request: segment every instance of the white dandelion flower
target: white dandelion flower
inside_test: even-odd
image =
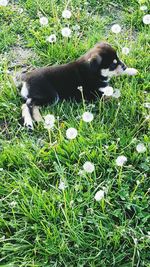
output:
[[[107,86],[101,89],[101,90],[104,94],[106,96],[112,96],[114,91],[113,92],[113,88],[111,86]]]
[[[143,143],[139,143],[136,147],[137,152],[140,153],[144,153],[146,150],[146,148],[144,144]]]
[[[112,93],[112,97],[117,98],[119,98],[121,95],[121,93],[119,89],[115,89],[113,95]]]
[[[103,190],[99,190],[99,192],[98,190],[94,197],[95,200],[97,201],[101,201],[104,197],[105,192]]]
[[[52,35],[48,36],[46,40],[51,43],[55,43],[56,41],[56,35],[54,34],[50,34]]]
[[[143,23],[147,25],[150,24],[150,14],[146,14],[148,15],[143,16]]]
[[[115,24],[111,27],[111,31],[116,34],[117,34],[121,32],[121,26],[119,24]]]
[[[71,12],[70,11],[66,9],[66,11],[65,9],[62,13],[62,17],[68,19],[71,17]]]
[[[9,1],[7,0],[0,0],[0,6],[7,6],[7,5]]]
[[[40,18],[40,23],[43,27],[44,26],[48,25],[48,18],[43,16],[43,17]]]
[[[150,102],[147,102],[143,104],[143,106],[149,109],[150,107]]]
[[[71,29],[68,27],[64,27],[66,28],[62,28],[61,32],[63,37],[70,37],[71,35]]]
[[[141,7],[140,5],[140,10],[142,11],[146,11],[148,9],[146,5],[142,5]]]
[[[65,181],[61,180],[60,181],[58,188],[58,189],[63,190],[64,190],[68,187]]]
[[[122,49],[122,53],[126,55],[129,54],[130,50],[128,47],[123,47]]]
[[[84,163],[83,167],[84,171],[88,173],[92,173],[95,169],[95,168],[94,164],[89,161],[88,161]]]
[[[127,162],[127,158],[126,157],[122,155],[123,156],[118,156],[116,160],[116,165],[118,166],[122,166]]]
[[[45,116],[44,117],[44,127],[47,129],[52,129],[54,127],[55,119],[54,115],[49,114]]]
[[[66,137],[71,140],[71,139],[75,139],[76,138],[78,133],[76,129],[74,128],[68,128],[66,132]]]
[[[138,73],[137,69],[133,68],[126,68],[124,72],[123,73],[128,75],[133,76],[137,74]]]
[[[82,116],[83,121],[86,122],[91,122],[92,121],[94,117],[92,113],[90,112],[84,112]]]

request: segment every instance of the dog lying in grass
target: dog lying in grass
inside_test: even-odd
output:
[[[33,70],[22,75],[22,84],[21,95],[25,100],[25,104],[22,105],[22,116],[24,121],[24,125],[28,127],[29,129],[33,129],[33,120],[38,122],[42,120],[39,110],[38,106],[50,104],[57,101],[65,99],[74,99],[79,102],[84,96],[84,99],[89,101],[94,100],[97,96],[101,97],[103,93],[103,89],[108,86],[108,82],[111,77],[123,74],[135,75],[137,71],[133,68],[129,69],[125,65],[118,57],[116,51],[108,44],[103,42],[99,42],[91,49],[85,54],[79,58],[75,61],[67,64],[55,66],[45,67]],[[83,97],[80,90],[77,89],[82,86]]]

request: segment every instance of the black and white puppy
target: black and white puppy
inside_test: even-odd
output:
[[[94,99],[98,96],[102,96],[103,92],[102,88],[108,86],[108,82],[109,78],[115,75],[119,75],[125,72],[126,68],[125,64],[121,62],[117,55],[116,51],[108,44],[103,42],[99,42],[91,49],[85,54],[79,58],[75,61],[67,64],[55,66],[45,67],[33,70],[22,75],[22,81],[23,83],[21,91],[21,96],[27,101],[22,106],[22,116],[24,120],[24,125],[31,129],[33,128],[33,120],[38,122],[42,120],[38,107],[40,105],[45,105],[65,99],[74,99],[79,102],[82,98],[81,91],[77,88],[82,85],[84,99],[89,101]]]

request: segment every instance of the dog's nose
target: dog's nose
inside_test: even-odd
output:
[[[125,71],[127,67],[126,66],[123,62],[120,61],[121,69],[122,67],[123,71]]]

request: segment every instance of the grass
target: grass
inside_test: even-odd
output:
[[[0,192],[1,198],[0,241],[1,267],[21,267],[25,266],[40,267],[60,266],[121,267],[150,267],[149,251],[150,247],[150,237],[148,232],[149,208],[148,196],[149,192],[150,148],[149,121],[144,118],[149,115],[149,110],[142,105],[146,102],[150,102],[148,92],[150,75],[148,71],[149,61],[148,45],[149,41],[149,26],[143,24],[142,19],[144,12],[139,10],[140,4],[136,0],[128,1],[83,1],[79,0],[63,1],[51,1],[22,0],[10,2],[7,7],[0,7],[0,47],[1,57],[0,80],[0,124],[1,128],[0,137]],[[18,90],[15,86],[8,72],[12,59],[9,55],[13,47],[17,45],[34,52],[36,56],[27,60],[27,65],[40,66],[50,64],[67,62],[76,58],[93,46],[98,40],[106,40],[116,47],[121,58],[128,66],[138,68],[139,74],[135,77],[118,77],[111,80],[112,87],[121,89],[121,96],[119,100],[112,98],[105,102],[98,98],[94,105],[81,103],[63,102],[55,106],[46,107],[41,110],[43,115],[51,113],[57,118],[55,127],[51,132],[51,140],[48,132],[40,123],[31,134],[19,124],[21,113],[20,109],[22,101]],[[74,30],[71,38],[67,40],[62,37],[60,33],[61,28],[67,25],[71,27],[77,24],[81,27],[78,35]],[[83,169],[83,164],[87,161],[91,161],[95,167],[94,173],[81,175],[79,171]],[[78,137],[71,141],[67,140],[65,134],[68,127],[75,127],[78,131]],[[89,124],[82,121],[81,116],[87,110],[94,114],[94,120]],[[127,163],[121,168],[116,166],[115,161],[119,155],[126,155]],[[39,12],[49,18],[49,26],[41,27],[39,23]],[[122,27],[122,32],[117,36],[109,30],[114,23],[119,23]],[[67,21],[61,18],[61,13],[66,7],[72,11],[72,18]],[[94,200],[95,193],[99,190],[105,190],[105,197],[99,203]],[[47,43],[46,38],[51,33],[57,34],[57,42],[53,45]],[[138,153],[135,146],[141,142],[147,147],[146,153]],[[121,49],[124,45],[130,48],[130,53],[126,56],[122,55]],[[63,191],[59,189],[60,180],[64,180],[68,187]],[[16,66],[13,71],[17,71],[22,67]],[[143,4],[149,5],[147,1],[139,1]],[[22,14],[19,8],[23,8]],[[91,13],[90,17],[87,12]]]

